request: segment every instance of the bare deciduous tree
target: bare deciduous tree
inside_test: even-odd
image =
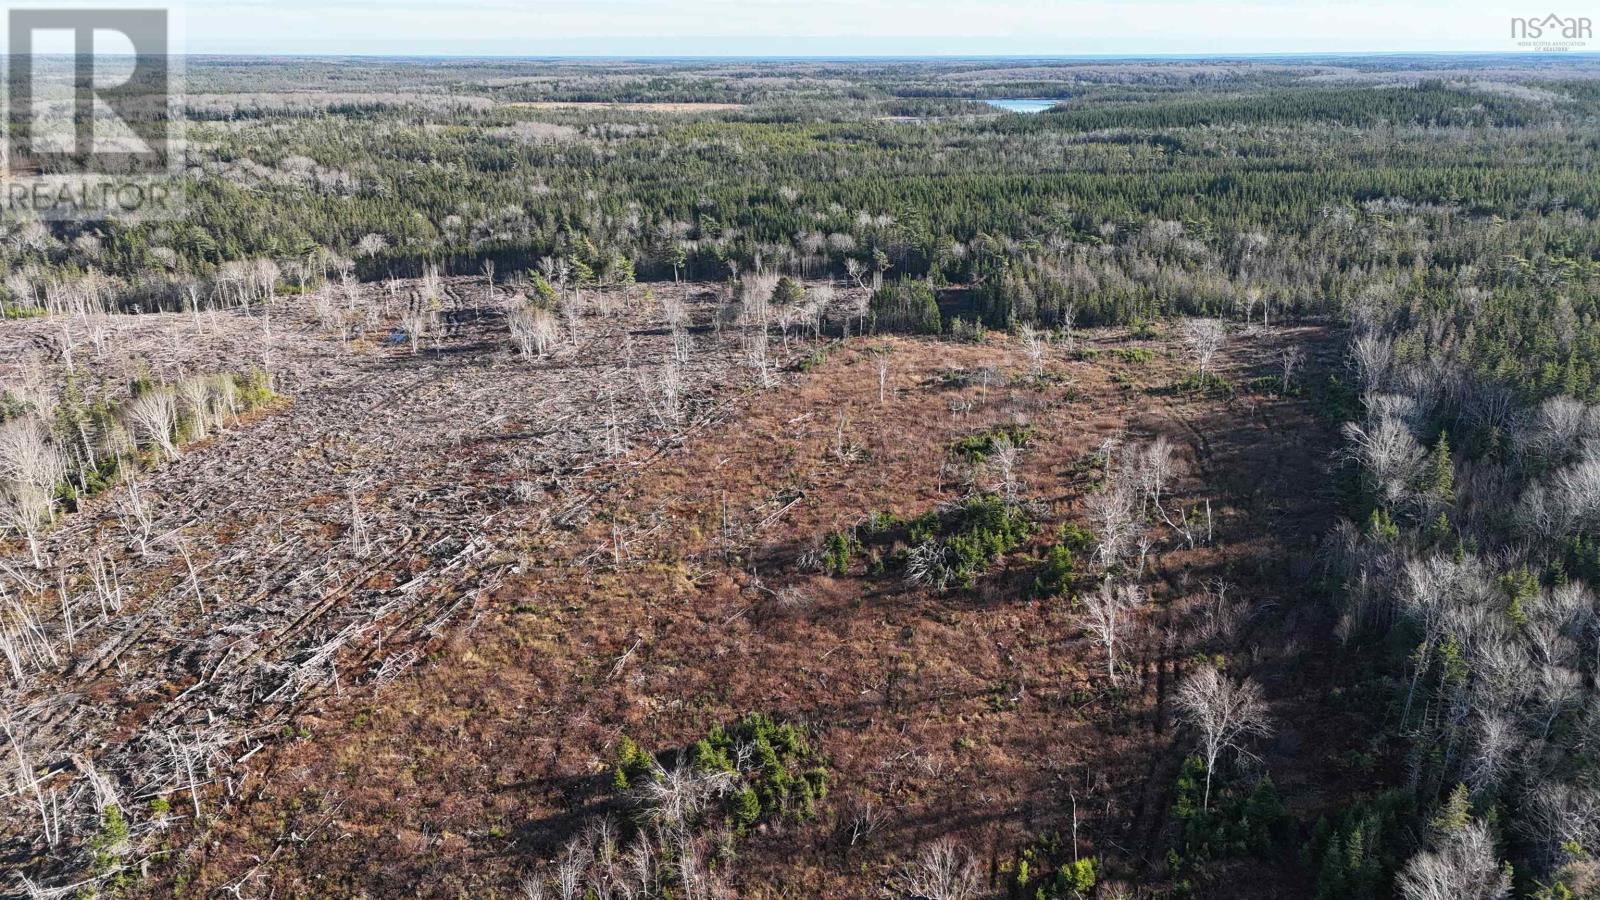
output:
[[[41,530],[53,514],[55,488],[65,473],[65,464],[59,450],[50,440],[43,425],[30,417],[12,421],[0,427],[0,523],[23,536],[27,540],[34,565],[40,568],[42,561],[39,539]]]
[[[191,377],[180,380],[176,385],[177,398],[181,403],[181,416],[189,422],[195,439],[203,439],[208,435],[213,419],[211,404],[211,388],[209,380],[203,377]]]
[[[1344,425],[1345,435],[1351,445],[1350,454],[1359,461],[1375,480],[1389,502],[1393,503],[1405,497],[1412,488],[1423,460],[1423,451],[1410,429],[1399,419],[1391,415],[1381,415],[1377,420],[1364,425],[1351,422]]]
[[[1392,341],[1376,333],[1367,333],[1358,336],[1352,344],[1353,363],[1364,388],[1369,392],[1380,389],[1385,383],[1393,364],[1394,350]]]
[[[154,516],[138,486],[138,479],[131,474],[123,480],[128,491],[121,504],[121,519],[123,525],[138,546],[141,556],[145,551],[154,529]]]
[[[1396,886],[1404,900],[1501,900],[1511,894],[1510,876],[1499,865],[1492,835],[1483,823],[1473,820],[1461,828],[1441,837],[1435,849],[1425,850],[1412,857],[1397,877]]]
[[[681,830],[698,817],[713,801],[730,793],[736,786],[735,777],[729,772],[698,772],[690,766],[679,765],[668,769],[658,766],[654,777],[644,780],[635,790],[637,799],[644,809],[644,817],[652,823],[672,829]]]
[[[1420,680],[1432,664],[1433,650],[1454,627],[1467,628],[1459,612],[1468,609],[1493,592],[1494,588],[1474,558],[1469,557],[1459,562],[1449,557],[1437,555],[1425,559],[1408,561],[1404,568],[1397,596],[1399,609],[1421,632],[1421,642],[1415,651],[1413,676],[1402,713],[1402,722],[1407,721]]]
[[[1085,501],[1087,517],[1098,539],[1097,562],[1105,569],[1123,558],[1137,539],[1142,527],[1137,518],[1136,488],[1130,484],[1128,479],[1113,471],[1102,490],[1088,496]]]
[[[1000,434],[994,439],[991,450],[984,460],[984,465],[992,474],[995,480],[994,488],[999,492],[1007,505],[1016,507],[1021,487],[1016,471],[1021,450],[1007,434]]]
[[[654,391],[650,384],[642,382],[641,386],[656,415],[664,425],[671,426],[679,423],[683,420],[685,386],[683,373],[679,365],[674,361],[663,365],[659,370],[654,381]],[[659,403],[654,399],[653,394],[659,394]]]
[[[1187,319],[1182,325],[1182,334],[1186,349],[1194,360],[1199,371],[1200,380],[1203,384],[1209,373],[1212,363],[1226,341],[1226,328],[1220,320],[1209,318]]]
[[[745,274],[739,285],[739,298],[741,305],[741,324],[765,330],[771,319],[771,302],[780,277],[775,273],[760,271]]]
[[[1304,349],[1297,344],[1283,349],[1280,356],[1281,368],[1281,391],[1286,394],[1291,391],[1294,378],[1304,362],[1305,356]]]
[[[0,721],[0,730],[3,730],[14,749],[18,770],[18,780],[19,790],[24,784],[34,798],[34,803],[41,820],[41,830],[50,846],[54,846],[60,839],[60,825],[57,817],[51,814],[53,804],[48,802],[38,779],[21,742],[11,717],[8,713],[6,718]]]
[[[1564,533],[1587,532],[1600,524],[1600,454],[1591,456],[1556,472],[1550,480],[1549,492]]]
[[[948,586],[952,576],[952,568],[948,550],[943,543],[931,538],[920,542],[908,551],[906,561],[907,580],[913,584],[943,590]]]
[[[1078,617],[1079,624],[1093,635],[1105,650],[1108,679],[1117,684],[1117,654],[1118,640],[1126,620],[1146,600],[1143,591],[1136,585],[1121,585],[1114,588],[1109,577],[1104,580],[1099,591],[1081,597],[1082,609]]]
[[[835,301],[837,293],[832,284],[820,284],[810,288],[807,293],[807,300],[809,308],[809,315],[814,337],[819,338],[824,320],[830,307]]]
[[[1269,735],[1272,731],[1268,711],[1259,686],[1248,678],[1239,683],[1234,682],[1208,662],[1187,678],[1178,690],[1176,701],[1183,719],[1199,731],[1206,770],[1203,807],[1209,809],[1209,793],[1216,764],[1224,752],[1231,750],[1248,755],[1243,745],[1248,738]]]
[[[1137,478],[1146,499],[1159,511],[1165,487],[1175,474],[1172,443],[1164,436],[1159,436],[1141,450],[1135,460]]]
[[[846,824],[842,826],[842,833],[847,839],[847,846],[852,848],[867,843],[883,825],[886,817],[880,808],[869,798],[856,801],[849,810]]]
[[[755,374],[756,383],[761,387],[766,388],[772,387],[775,382],[769,359],[769,334],[762,328],[747,336],[744,342],[746,364]]]
[[[167,458],[175,458],[178,454],[175,438],[177,419],[177,406],[174,393],[166,389],[152,389],[144,392],[127,404],[127,414],[138,436],[150,448]]]
[[[674,331],[688,327],[690,323],[690,317],[687,307],[681,299],[664,295],[660,301],[664,322],[668,328]]]
[[[1548,864],[1554,864],[1566,856],[1566,846],[1593,847],[1600,839],[1600,794],[1591,785],[1571,785],[1548,778],[1529,791],[1522,805],[1524,815],[1517,829],[1530,840],[1543,861]]]
[[[427,335],[436,316],[433,310],[422,302],[409,304],[402,312],[400,318],[401,327],[405,332],[413,354],[419,353],[422,341]]]
[[[559,326],[554,316],[547,309],[519,307],[508,313],[508,326],[519,353],[525,360],[547,355],[559,337]]]
[[[1594,409],[1571,397],[1560,396],[1547,399],[1526,418],[1526,423],[1515,432],[1517,449],[1528,456],[1557,463],[1566,461],[1582,444],[1583,440],[1600,434],[1600,410]]]
[[[388,241],[382,234],[370,233],[361,238],[356,247],[358,253],[363,257],[370,258],[377,256],[388,248]]]
[[[1497,713],[1482,713],[1476,724],[1468,755],[1463,766],[1464,779],[1474,792],[1486,791],[1498,784],[1503,774],[1513,764],[1513,756],[1520,743],[1511,719]]]
[[[231,376],[225,374],[216,376],[211,380],[215,395],[214,410],[217,427],[222,427],[225,423],[228,415],[237,418],[239,411],[239,398],[237,385]]]
[[[1046,348],[1046,342],[1044,337],[1039,331],[1028,325],[1023,325],[1020,330],[1019,337],[1023,349],[1030,361],[1030,373],[1036,377],[1042,375],[1044,371],[1044,359]]]
[[[852,257],[845,260],[846,273],[849,279],[856,283],[857,287],[864,289],[864,276],[866,269],[865,265],[857,258]]]
[[[905,865],[893,883],[897,896],[925,900],[969,900],[979,894],[979,875],[976,865],[969,852],[951,841],[941,840],[927,847],[915,861]]]

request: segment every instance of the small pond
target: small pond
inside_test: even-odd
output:
[[[1014,99],[991,99],[983,101],[991,105],[1011,112],[1022,113],[1038,113],[1049,109],[1060,101],[1052,99],[1022,98]]]

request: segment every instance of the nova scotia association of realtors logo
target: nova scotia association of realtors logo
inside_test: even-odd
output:
[[[1511,37],[1520,48],[1542,51],[1570,51],[1583,49],[1593,37],[1593,23],[1589,17],[1564,16],[1554,13],[1541,17],[1514,17],[1510,19]]]
[[[115,218],[129,220],[171,218],[181,213],[181,121],[168,11],[164,9],[33,8],[9,10],[7,20],[3,158],[0,162],[0,210],[22,218],[75,221]]]

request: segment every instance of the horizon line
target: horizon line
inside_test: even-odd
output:
[[[604,61],[671,60],[786,61],[855,61],[1068,60],[1132,61],[1151,60],[1225,60],[1424,57],[1494,57],[1514,59],[1532,58],[1552,62],[1563,59],[1600,59],[1600,50],[1588,51],[1484,50],[1384,50],[1254,51],[1190,53],[1156,51],[1095,54],[1063,53],[919,53],[713,54],[593,53],[575,54],[547,53],[522,54],[451,52],[326,51],[320,50],[288,51],[236,51],[206,50],[161,54],[170,57],[193,58],[325,59],[401,59],[537,61],[554,60]],[[39,53],[32,56],[72,58],[72,53]],[[99,54],[108,58],[135,54]],[[9,58],[10,53],[0,52],[0,59]]]

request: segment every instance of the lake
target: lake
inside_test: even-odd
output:
[[[983,101],[991,105],[1011,112],[1022,113],[1038,113],[1049,109],[1060,101],[1051,99],[1020,98],[1016,99],[991,99]]]

